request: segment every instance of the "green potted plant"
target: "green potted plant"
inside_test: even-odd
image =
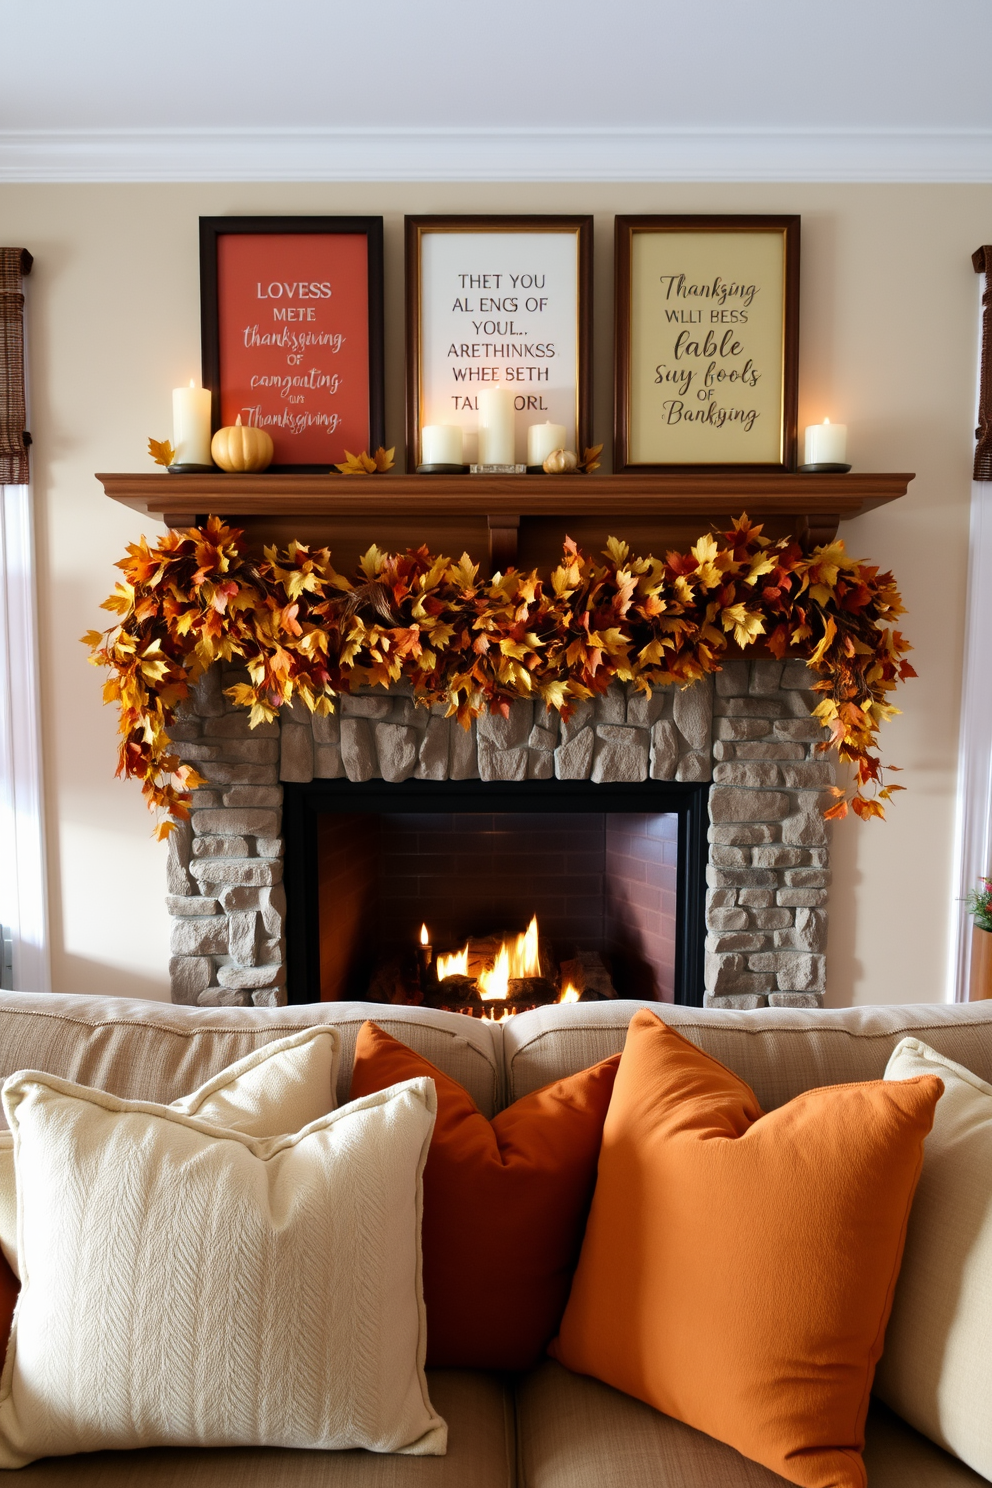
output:
[[[980,887],[969,894],[966,901],[968,913],[973,916],[973,931],[969,995],[969,1000],[978,1000],[992,998],[992,879],[982,878]]]

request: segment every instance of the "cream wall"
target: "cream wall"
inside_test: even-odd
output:
[[[903,689],[903,715],[883,730],[884,757],[905,767],[888,823],[863,826],[852,818],[835,829],[828,996],[832,1004],[940,1000],[945,994],[949,928],[953,912],[952,842],[973,419],[977,289],[969,255],[991,235],[992,193],[985,186],[598,185],[272,185],[8,186],[0,188],[0,240],[33,251],[29,314],[54,988],[167,998],[167,925],[164,910],[164,848],[155,843],[136,785],[114,781],[115,718],[100,700],[101,675],[88,666],[78,636],[105,621],[99,609],[127,543],[158,528],[105,498],[92,472],[148,469],[145,439],[171,433],[170,389],[199,372],[197,216],[266,213],[384,213],[387,233],[387,443],[403,444],[402,214],[437,211],[583,211],[597,214],[595,437],[610,442],[612,217],[615,212],[794,212],[803,218],[800,425],[829,416],[850,426],[851,455],[858,469],[917,471],[908,498],[841,529],[852,550],[897,573],[920,678]]]

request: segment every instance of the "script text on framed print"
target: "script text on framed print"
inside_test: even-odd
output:
[[[475,461],[479,388],[499,382],[514,390],[516,459],[525,464],[528,425],[549,422],[566,427],[566,447],[583,451],[589,436],[589,365],[591,328],[592,218],[587,216],[418,216],[406,218],[407,351],[407,468],[413,470],[421,461],[421,429],[428,425],[460,425],[466,465]]]
[[[384,439],[382,218],[316,217],[200,218],[201,342],[203,384],[213,392],[213,429],[241,422],[266,429],[274,441],[275,455],[271,469],[323,472],[345,459],[344,451],[374,450]]]
[[[614,469],[619,472],[684,471],[703,469],[785,471],[795,468],[798,389],[799,216],[668,216],[616,217],[615,425]]]

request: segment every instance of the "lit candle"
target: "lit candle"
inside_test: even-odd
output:
[[[515,415],[513,390],[500,384],[479,389],[479,463],[483,465],[513,464],[515,460]]]
[[[822,424],[807,426],[805,430],[805,464],[834,464],[839,465],[847,463],[846,452],[847,426],[842,424],[831,424],[828,418]]]
[[[527,466],[543,466],[545,460],[554,450],[565,448],[566,428],[561,425],[546,422],[532,425],[528,428],[527,443]]]
[[[194,464],[210,466],[214,463],[211,454],[211,394],[209,390],[197,387],[191,378],[188,388],[173,389],[173,444],[176,452],[175,464]]]
[[[420,978],[422,983],[431,976],[430,970],[433,960],[433,952],[426,924],[422,924],[420,935],[420,943],[418,949],[418,959]]]
[[[422,464],[427,465],[454,465],[461,466],[463,462],[463,440],[461,427],[456,425],[423,426],[421,433],[422,449]]]

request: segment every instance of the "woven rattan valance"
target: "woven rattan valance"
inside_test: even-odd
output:
[[[992,480],[992,245],[986,245],[975,251],[972,257],[975,272],[986,275],[986,285],[983,297],[983,319],[981,345],[981,360],[977,439],[974,462],[973,479],[983,481]]]
[[[25,425],[26,419],[22,278],[29,272],[33,261],[30,253],[21,248],[0,248],[0,485],[27,484],[29,471]]]

